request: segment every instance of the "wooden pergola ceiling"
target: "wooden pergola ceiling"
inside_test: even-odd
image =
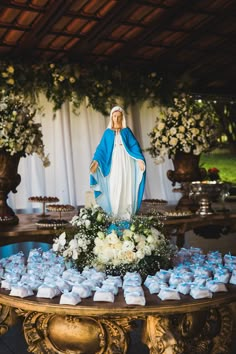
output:
[[[0,59],[4,60],[9,59],[31,61],[64,61],[76,62],[88,66],[100,63],[106,63],[134,70],[155,70],[159,72],[177,76],[185,75],[190,76],[193,80],[195,92],[228,95],[236,95],[236,0],[102,0],[0,0]]]

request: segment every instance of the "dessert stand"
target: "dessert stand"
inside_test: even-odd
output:
[[[60,227],[65,226],[69,223],[67,222],[69,221],[62,219],[62,213],[69,212],[73,211],[75,209],[74,206],[67,204],[68,205],[58,204],[52,204],[47,206],[47,210],[54,213],[59,213],[59,218],[47,219],[46,220],[44,219],[40,220],[36,223],[37,227],[42,228],[51,228],[55,229]]]
[[[74,206],[67,204],[66,205],[60,204],[56,205],[52,204],[48,206],[47,205],[47,210],[53,212],[58,212],[59,214],[59,220],[61,220],[62,213],[65,212],[69,212],[74,210],[75,209]]]
[[[29,201],[35,203],[42,203],[42,213],[37,216],[42,217],[49,217],[50,215],[46,213],[46,204],[49,203],[55,203],[59,202],[59,199],[56,197],[38,196],[33,196],[28,198]]]

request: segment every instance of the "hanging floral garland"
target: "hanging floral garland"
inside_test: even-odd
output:
[[[123,100],[124,107],[137,102],[148,100],[153,105],[160,101],[172,95],[175,84],[155,71],[140,73],[123,70],[105,65],[96,65],[89,69],[82,67],[78,64],[40,63],[36,63],[32,64],[26,63],[0,62],[0,89],[17,94],[22,94],[30,98],[32,102],[36,103],[39,93],[44,93],[49,101],[53,102],[54,106],[54,110],[60,109],[63,103],[68,100],[72,103],[75,108],[78,108],[85,97],[87,97],[89,104],[96,110],[105,115],[109,112],[112,105],[119,99]],[[168,92],[165,90],[168,86]]]

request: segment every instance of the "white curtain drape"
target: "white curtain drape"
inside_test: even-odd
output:
[[[75,114],[70,103],[64,103],[60,111],[59,109],[53,118],[53,113],[52,104],[48,102],[44,96],[40,96],[40,103],[44,111],[44,116],[38,114],[35,119],[42,124],[42,130],[46,153],[49,153],[51,165],[45,169],[37,155],[29,156],[20,160],[18,172],[21,176],[21,182],[17,189],[17,194],[10,193],[8,203],[15,211],[32,212],[33,208],[39,208],[40,204],[33,204],[28,201],[29,196],[55,196],[59,198],[61,204],[70,204],[74,206],[84,205],[86,192],[90,191],[89,182],[89,167],[94,152],[108,123],[108,117],[104,117],[87,105],[86,99]],[[166,176],[166,171],[173,168],[172,161],[168,159],[162,165],[156,165],[153,158],[146,152],[144,152],[147,165],[147,178],[144,199],[164,199],[171,203],[175,203],[180,197],[179,193],[174,193],[171,183]],[[127,125],[130,127],[137,138],[143,150],[149,146],[149,139],[148,134],[154,126],[156,117],[158,112],[158,108],[150,108],[147,103],[141,103],[129,108],[127,114]]]

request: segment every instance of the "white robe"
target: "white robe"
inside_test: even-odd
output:
[[[110,201],[112,210],[112,214],[119,217],[123,219],[129,219],[132,213],[134,214],[138,204],[133,202],[137,200],[136,196],[138,192],[139,185],[141,181],[143,173],[139,170],[138,179],[135,183],[135,170],[138,166],[137,165],[137,161],[129,155],[125,149],[119,132],[117,132],[115,138],[114,147],[112,156],[112,160],[111,169],[109,177],[109,189]]]

